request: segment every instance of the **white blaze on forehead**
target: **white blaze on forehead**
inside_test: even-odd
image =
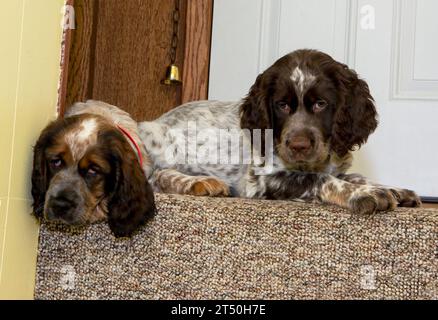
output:
[[[291,76],[291,80],[296,83],[301,81],[304,77],[304,75],[300,67],[296,67],[293,71]]]
[[[94,119],[88,119],[81,123],[80,130],[77,136],[77,139],[80,141],[88,140],[93,133],[95,133],[97,126],[96,120]]]
[[[290,78],[294,84],[295,88],[299,91],[299,93],[303,94],[306,89],[315,81],[315,76],[309,72],[303,72],[300,67],[296,67],[292,73]]]
[[[75,161],[80,160],[84,155],[89,146],[95,144],[97,140],[97,133],[98,125],[95,118],[89,118],[91,119],[86,119],[76,128],[67,133],[64,139],[69,146],[73,157]]]

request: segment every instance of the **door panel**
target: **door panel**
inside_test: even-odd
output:
[[[438,20],[435,15],[438,11],[438,2],[435,0],[422,0],[416,2],[416,7],[415,16],[416,20],[415,29],[415,51],[414,56],[415,58],[414,79],[419,80],[437,81],[438,77],[438,63],[436,63],[438,55],[438,34]]]
[[[174,8],[174,0],[159,1],[151,0],[140,1],[136,0],[121,1],[117,0],[75,0],[74,4],[77,18],[77,29],[72,31],[73,37],[68,93],[67,106],[74,102],[91,98],[104,101],[122,107],[138,120],[147,120],[155,118],[178,104],[180,100],[181,88],[161,85],[160,82],[164,76],[166,67],[170,62],[169,56],[173,25],[172,18],[172,12]],[[177,53],[177,62],[182,69],[183,64],[185,25],[185,1],[180,1],[184,5],[181,10],[180,34]],[[83,79],[86,83],[77,83],[77,79]]]

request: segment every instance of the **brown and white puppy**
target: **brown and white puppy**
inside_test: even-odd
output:
[[[153,216],[155,211],[154,196],[138,158],[137,152],[133,148],[124,134],[115,125],[110,119],[98,114],[83,113],[75,114],[70,113],[66,118],[53,121],[44,129],[39,138],[34,149],[34,159],[32,177],[32,190],[34,214],[38,217],[73,225],[82,225],[108,219],[109,225],[115,236],[129,236],[141,225]]]
[[[275,64],[258,77],[241,107],[241,127],[251,129],[273,129],[274,135],[274,142],[279,156],[288,169],[302,169],[302,171],[321,171],[321,167],[326,165],[330,153],[334,154],[339,158],[343,158],[356,147],[360,147],[377,127],[377,114],[373,99],[366,82],[359,78],[356,72],[321,52],[309,50],[299,50],[278,60]]]
[[[245,98],[237,102],[202,101],[189,103],[174,109],[152,122],[139,123],[140,135],[152,159],[154,170],[151,180],[157,189],[165,192],[197,195],[224,196],[232,195],[251,198],[294,200],[333,204],[349,209],[353,212],[369,214],[378,211],[392,210],[397,206],[417,207],[422,203],[414,191],[375,184],[358,175],[346,174],[352,162],[352,151],[360,147],[377,127],[377,112],[367,84],[357,73],[323,52],[305,49],[295,51],[282,57],[258,77]],[[260,165],[256,163],[209,163],[192,161],[168,162],[168,154],[188,153],[186,159],[190,156],[190,148],[180,148],[191,131],[204,138],[186,144],[194,150],[213,150],[222,149],[217,145],[218,137],[202,131],[211,128],[224,129],[231,131],[249,131],[250,142],[262,155],[273,154],[272,170],[261,175],[258,169],[266,165],[266,161]],[[257,148],[258,139],[253,139],[257,132],[273,133],[272,139],[261,135],[261,142]],[[273,144],[273,152],[265,152],[264,147],[267,140]],[[195,123],[197,128],[189,129],[188,123]],[[179,130],[183,134],[171,134]],[[216,139],[204,139],[211,135]]]

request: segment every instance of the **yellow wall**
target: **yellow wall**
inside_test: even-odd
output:
[[[63,0],[0,0],[0,7],[0,299],[32,299],[33,295],[38,235],[38,225],[31,215],[30,179],[32,159],[32,147],[39,133],[49,120],[56,117],[57,85],[59,74],[60,48],[62,31],[61,24]]]

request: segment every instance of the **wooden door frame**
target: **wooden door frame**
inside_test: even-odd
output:
[[[61,60],[60,64],[61,68],[59,84],[58,93],[57,109],[59,117],[63,117],[66,110],[66,103],[68,80],[68,76],[70,56],[71,47],[72,39],[72,30],[64,28],[63,33],[61,47]],[[66,0],[64,5],[74,7],[74,0]],[[64,24],[65,22],[65,16],[64,18]]]
[[[186,33],[183,76],[182,99],[182,103],[198,100],[206,100],[208,97],[208,85],[210,61],[213,11],[213,0],[188,0],[186,18]]]
[[[186,33],[184,53],[184,66],[182,74],[182,90],[181,97],[182,103],[198,100],[204,100],[208,99],[208,85],[210,61],[213,8],[214,0],[187,0],[186,21]],[[66,106],[69,71],[69,63],[72,50],[78,50],[78,48],[72,48],[72,44],[73,30],[68,29],[64,31],[62,47],[61,75],[58,100],[58,111],[61,118],[69,106]],[[90,43],[87,46],[89,50],[93,45],[92,41],[95,41],[92,34],[86,30],[85,35]],[[66,5],[74,6],[76,0],[66,0]],[[88,78],[89,73],[85,72],[84,75],[87,81],[93,81]],[[93,18],[94,13],[92,11],[88,19]],[[85,50],[84,54],[89,54],[89,51]]]

